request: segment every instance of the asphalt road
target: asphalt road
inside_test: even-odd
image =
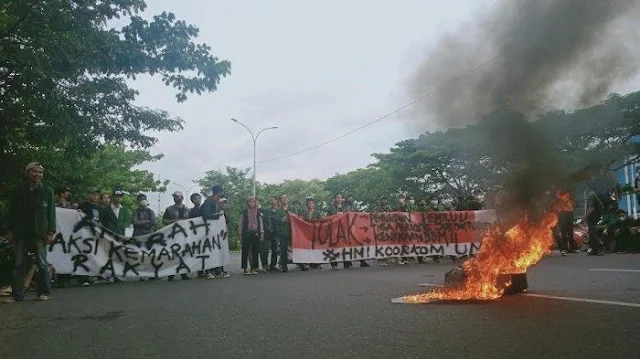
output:
[[[490,302],[415,305],[390,303],[392,298],[428,290],[421,283],[441,284],[444,273],[455,265],[444,261],[440,264],[413,264],[402,267],[373,267],[330,272],[327,267],[303,273],[296,269],[289,272],[243,277],[237,272],[229,279],[127,283],[60,289],[55,292],[51,301],[42,303],[34,300],[0,306],[0,358],[190,358],[491,358],[639,358],[640,307],[608,303],[592,303],[517,295]],[[640,304],[640,255],[630,254],[597,257],[575,254],[567,257],[553,256],[547,258],[529,272],[530,293],[546,295]],[[639,272],[595,271],[591,269],[631,269]]]

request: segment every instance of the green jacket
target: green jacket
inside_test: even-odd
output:
[[[102,225],[110,231],[123,236],[125,235],[125,230],[132,222],[132,218],[127,209],[123,206],[121,207],[117,218],[110,205],[101,211],[100,216],[100,221]]]
[[[201,207],[202,214],[203,218],[207,219],[208,220],[216,220],[220,218],[220,210],[219,206],[212,197],[208,197],[204,202]]]
[[[39,238],[44,238],[49,232],[54,233],[56,230],[56,212],[53,189],[41,183],[34,189],[36,195],[34,210],[30,212],[26,200],[29,195],[29,189],[26,184],[22,185],[11,194],[9,198],[9,204],[7,218],[7,229],[14,234],[14,237],[18,240],[25,237],[32,236]]]
[[[321,219],[321,217],[320,212],[316,209],[310,214],[308,210],[305,210],[302,215],[303,215],[304,218],[308,220],[317,220]]]
[[[339,213],[355,212],[354,211],[356,210],[354,208],[344,203],[343,204],[340,210],[337,208],[335,204],[331,204],[327,209],[327,215],[335,215]]]
[[[299,214],[294,207],[289,206],[286,210],[282,208],[278,208],[273,214],[273,218],[275,218],[278,222],[275,228],[275,233],[280,236],[289,236],[291,233],[291,223],[287,221],[287,222],[283,221],[283,218],[289,213],[298,215]]]
[[[281,218],[276,217],[277,209],[269,208],[265,208],[263,211],[263,220],[266,233],[273,234],[282,221]]]

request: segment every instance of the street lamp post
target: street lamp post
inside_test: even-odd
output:
[[[189,199],[189,193],[193,188],[198,186],[198,184],[195,184],[187,189],[185,187],[178,183],[172,181],[171,183],[181,188],[185,193],[185,207],[187,204],[187,199]]]
[[[249,127],[243,123],[234,118],[230,120],[242,126],[247,129],[251,136],[253,141],[253,193],[254,199],[256,196],[256,146],[259,135],[263,132],[267,130],[277,129],[279,127],[275,126],[269,127],[261,129],[258,132],[255,136]]]

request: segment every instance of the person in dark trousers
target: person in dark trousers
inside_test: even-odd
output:
[[[134,237],[147,235],[152,233],[155,231],[156,223],[156,215],[154,211],[149,207],[149,203],[145,194],[140,194],[137,196],[138,206],[133,214],[133,225],[134,229],[133,234]]]
[[[411,211],[407,202],[406,199],[405,195],[401,194],[397,196],[397,204],[395,208],[394,207],[394,211],[399,212],[401,212],[410,213]],[[405,265],[408,263],[408,257],[401,257],[398,263],[398,260],[396,264]]]
[[[86,216],[85,219],[93,223],[94,225],[99,226],[100,224],[100,210],[97,204],[99,197],[99,190],[95,187],[90,187],[87,189],[86,200],[78,206],[78,211],[82,213]],[[93,282],[92,278],[88,276],[77,276],[79,284],[83,286],[87,286],[92,284]],[[64,286],[64,282],[65,276],[61,276],[63,277],[57,276],[63,280],[57,282],[63,286]]]
[[[604,245],[598,233],[597,226],[598,221],[601,219],[604,211],[604,205],[602,201],[593,190],[589,190],[589,193],[586,210],[583,219],[587,224],[588,230],[589,246],[588,255],[603,255],[605,251]]]
[[[278,218],[276,230],[276,237],[278,241],[280,249],[280,262],[281,272],[284,273],[288,272],[288,265],[289,261],[288,256],[288,250],[291,240],[291,225],[289,216],[291,213],[298,214],[293,207],[289,207],[289,200],[287,195],[280,195],[279,207],[274,216]],[[299,268],[303,271],[307,271],[308,269],[306,265],[301,263],[298,263]]]
[[[333,199],[333,203],[328,207],[327,211],[327,215],[336,215],[352,211],[352,209],[347,206],[344,202],[344,197],[342,193],[335,193]],[[343,267],[346,269],[352,268],[353,265],[351,261],[343,261]],[[335,261],[330,263],[332,270],[338,270],[338,262]]]
[[[306,202],[307,208],[302,214],[303,218],[308,221],[316,221],[321,219],[322,217],[320,213],[316,208],[316,204],[314,198],[308,198]],[[309,267],[313,269],[321,269],[321,264],[317,263],[309,263]]]
[[[12,303],[24,300],[25,295],[24,284],[30,263],[29,256],[30,251],[35,254],[37,269],[36,277],[37,287],[37,296],[40,301],[50,300],[51,273],[47,259],[47,245],[51,242],[56,231],[56,215],[54,203],[54,193],[53,189],[41,183],[45,168],[39,163],[31,162],[25,167],[26,182],[18,187],[9,197],[7,219],[8,239],[14,244],[15,258],[15,269],[13,275],[13,280],[11,297],[6,299],[5,303]]]
[[[256,199],[250,196],[247,200],[247,208],[241,213],[239,221],[239,232],[241,239],[241,266],[244,275],[253,275],[258,274],[258,270],[264,273],[263,269],[258,268],[258,263],[260,244],[264,238],[264,228],[261,216],[257,207]],[[247,267],[249,256],[251,257],[250,269]]]
[[[202,215],[204,219],[211,220],[218,220],[222,213],[219,201],[223,196],[224,192],[222,186],[218,185],[214,185],[212,188],[212,195],[207,198],[204,202],[202,206]],[[230,276],[229,274],[225,272],[223,267],[221,266],[207,271],[207,279],[226,278]]]
[[[270,208],[263,210],[263,222],[265,230],[265,238],[262,242],[260,257],[261,255],[262,268],[271,271],[277,271],[278,251],[278,243],[275,236],[276,227],[279,223],[276,217],[276,213],[278,209],[278,197],[273,197],[270,201]],[[270,263],[269,260],[269,250],[271,250]]]
[[[574,211],[561,211],[558,215],[559,246],[560,252],[562,256],[566,256],[567,253],[574,253],[577,251],[576,244],[574,240],[573,225],[574,215]]]
[[[182,203],[184,198],[182,192],[177,191],[172,194],[174,204],[166,208],[163,214],[163,225],[167,226],[184,219],[188,218],[189,211],[186,206]],[[189,276],[185,273],[180,274],[182,280],[190,280]],[[174,275],[168,276],[168,281],[173,281],[175,277]]]

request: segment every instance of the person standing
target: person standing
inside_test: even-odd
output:
[[[194,206],[194,207],[189,210],[188,218],[193,218],[202,217],[202,199],[200,194],[198,193],[192,193],[190,196],[190,200]]]
[[[71,189],[67,187],[60,187],[56,192],[57,196],[57,200],[55,204],[56,208],[61,208],[72,209],[71,198],[72,192],[71,194]]]
[[[183,219],[187,219],[189,212],[186,206],[182,203],[184,198],[182,193],[179,191],[175,191],[172,195],[174,202],[174,204],[166,208],[163,215],[163,225],[166,226],[174,223],[179,221]]]
[[[209,220],[218,220],[222,213],[219,201],[223,196],[224,192],[222,186],[218,185],[214,185],[212,188],[212,194],[204,202],[202,206],[202,215],[204,219]],[[224,278],[230,277],[230,275],[224,271],[224,266],[220,266],[207,271],[207,279]]]
[[[284,273],[288,272],[288,262],[289,264],[288,251],[289,245],[291,241],[291,232],[290,213],[297,214],[294,208],[289,208],[289,200],[288,196],[284,194],[280,196],[280,205],[275,215],[278,219],[276,230],[276,237],[280,247],[280,262],[281,272]],[[308,269],[305,264],[300,263],[298,266],[303,271],[307,271]]]
[[[170,225],[184,219],[188,218],[189,211],[186,206],[182,203],[184,198],[182,192],[177,191],[172,194],[174,204],[166,208],[163,214],[162,222],[164,226]],[[189,276],[185,273],[180,274],[182,280],[190,280]],[[168,275],[168,281],[173,281],[175,277],[174,275]]]
[[[258,274],[258,263],[260,244],[264,238],[264,228],[261,216],[257,207],[256,199],[253,197],[249,197],[246,202],[247,208],[241,213],[239,221],[239,232],[241,239],[241,266],[244,275],[253,275]],[[250,256],[250,271],[246,266]],[[264,272],[263,268],[261,271]]]
[[[83,213],[85,216],[86,220],[90,222],[94,226],[99,228],[100,224],[100,210],[97,203],[99,196],[99,190],[95,187],[90,187],[87,189],[86,200],[78,206],[78,212]],[[91,285],[93,283],[93,279],[89,276],[78,276],[78,281],[80,285],[85,286]],[[64,286],[64,275],[62,283]]]
[[[134,237],[147,235],[153,233],[155,229],[156,225],[156,215],[154,211],[149,207],[149,203],[145,194],[140,194],[137,196],[138,206],[133,214],[133,225],[134,229],[133,234]]]
[[[87,190],[87,197],[85,201],[81,203],[78,207],[78,211],[84,214],[88,220],[97,225],[100,223],[100,211],[97,205],[99,194],[99,190],[95,187],[89,187]]]
[[[105,193],[101,193],[98,206],[101,210],[103,210],[109,207],[111,203],[111,198],[109,193],[103,192]]]
[[[54,190],[42,183],[44,168],[39,162],[31,162],[25,167],[26,182],[18,187],[9,197],[9,204],[7,216],[8,232],[8,238],[14,245],[16,262],[14,271],[11,297],[6,299],[5,303],[11,303],[23,301],[25,295],[24,284],[29,264],[29,251],[34,252],[36,259],[37,271],[36,276],[37,288],[37,296],[40,301],[50,300],[51,274],[47,260],[47,245],[52,242],[56,229],[56,215],[54,203]]]
[[[321,219],[322,217],[319,211],[315,209],[316,205],[314,198],[308,198],[306,202],[307,208],[302,214],[305,220],[310,221],[316,221]],[[318,263],[309,263],[309,267],[313,269],[321,269],[321,265]]]
[[[400,194],[397,198],[397,205],[395,209],[394,207],[394,211],[399,212],[410,213],[411,211],[407,202],[406,197],[404,194]],[[408,262],[408,258],[406,257],[402,257],[398,260],[396,257],[396,264],[402,265],[406,265]]]
[[[127,209],[122,206],[122,200],[124,193],[121,189],[116,189],[113,193],[112,203],[100,213],[100,221],[102,225],[115,235],[125,236],[125,229],[130,223],[131,217]]]
[[[278,249],[278,243],[276,240],[275,233],[278,222],[276,215],[278,208],[278,197],[273,197],[270,201],[270,209],[263,209],[263,222],[265,230],[265,240],[262,241],[261,251],[260,255],[261,255],[262,268],[271,271],[277,271]],[[270,262],[268,262],[269,258],[269,250],[271,250],[271,255]]]
[[[374,210],[374,212],[381,213],[392,212],[393,210],[388,204],[387,197],[383,195],[378,198],[378,205]],[[379,262],[381,266],[385,267],[387,266],[389,261],[394,260],[397,264],[397,259],[387,258],[382,258],[377,261]]]
[[[583,219],[587,224],[588,229],[589,249],[587,253],[589,255],[605,255],[605,250],[604,245],[598,233],[597,224],[604,213],[604,206],[603,202],[593,190],[589,189],[589,194],[587,202],[587,205]]]
[[[334,196],[333,204],[329,206],[327,210],[327,215],[336,215],[349,212],[349,208],[344,204],[344,197],[342,193],[336,193]],[[352,268],[352,261],[343,261],[343,267],[346,269]],[[338,270],[338,262],[335,261],[330,263],[332,270]]]

